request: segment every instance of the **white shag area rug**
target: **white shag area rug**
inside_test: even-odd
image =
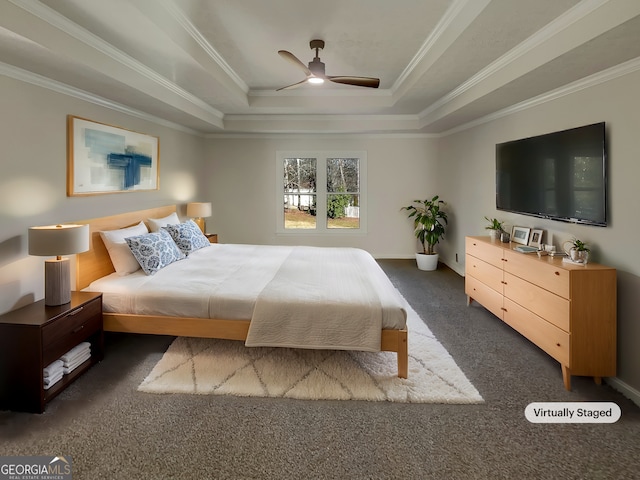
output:
[[[142,392],[165,394],[178,393],[289,398],[311,400],[356,400],[425,403],[470,404],[483,402],[482,397],[414,310],[407,304],[408,319],[409,371],[407,379],[398,378],[396,354],[389,352],[372,352],[335,351],[256,347],[245,347],[243,342],[236,341],[182,337],[175,340],[138,388]]]

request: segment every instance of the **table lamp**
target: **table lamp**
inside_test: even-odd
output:
[[[50,225],[44,226],[30,227],[28,236],[29,254],[37,256],[56,256],[56,259],[45,260],[45,305],[50,306],[62,305],[70,302],[71,296],[70,263],[69,258],[63,258],[62,255],[68,255],[83,252],[89,250],[89,225]]]
[[[192,203],[187,203],[187,216],[194,218],[194,222],[199,226],[203,233],[205,233],[205,217],[210,217],[212,213],[212,203],[207,203],[196,202]]]

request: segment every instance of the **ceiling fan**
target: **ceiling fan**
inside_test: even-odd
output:
[[[349,76],[330,76],[325,74],[325,65],[320,59],[318,55],[319,50],[323,49],[325,45],[324,40],[310,40],[310,48],[315,51],[315,56],[313,60],[309,62],[308,67],[290,52],[283,50],[278,51],[278,54],[286,60],[292,63],[302,69],[306,76],[305,80],[277,89],[277,91],[294,88],[306,83],[317,84],[322,84],[326,80],[337,83],[362,87],[374,88],[378,88],[380,81],[378,78]]]

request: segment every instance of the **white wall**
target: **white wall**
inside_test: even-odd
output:
[[[323,246],[351,246],[365,249],[377,257],[412,257],[417,248],[413,235],[412,223],[400,209],[415,199],[422,199],[442,192],[437,173],[436,140],[422,136],[386,137],[344,136],[303,136],[297,137],[235,138],[213,138],[208,141],[207,160],[203,175],[205,183],[204,194],[213,201],[213,216],[207,220],[207,230],[219,234],[219,241],[229,243],[274,244],[303,244]],[[368,162],[367,192],[368,196],[367,235],[314,235],[276,234],[276,151],[297,150],[366,150]]]
[[[464,274],[464,236],[469,235],[486,235],[484,215],[504,220],[509,225],[543,228],[558,248],[567,240],[574,236],[591,244],[593,261],[615,267],[618,271],[618,379],[623,383],[622,388],[630,387],[640,394],[640,287],[640,255],[633,249],[640,235],[640,221],[638,193],[638,181],[640,173],[640,73],[636,72],[483,125],[441,138],[438,153],[441,176],[445,184],[443,191],[452,199],[451,207],[456,217],[444,248],[445,262],[460,273]],[[495,143],[526,137],[602,121],[606,121],[609,158],[609,225],[605,228],[571,224],[497,211],[495,207]],[[459,253],[459,262],[455,264],[455,253]]]
[[[43,298],[44,258],[27,256],[27,231],[29,226],[69,222],[162,205],[185,203],[198,195],[198,169],[203,157],[204,139],[70,97],[0,75],[0,91],[2,102],[0,110],[0,166],[0,314]],[[66,197],[67,131],[66,123],[69,114],[160,137],[160,191],[73,197]]]

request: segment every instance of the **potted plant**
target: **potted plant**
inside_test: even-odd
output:
[[[438,194],[431,199],[419,200],[414,200],[412,205],[401,208],[409,212],[408,218],[413,218],[414,224],[414,233],[416,237],[421,243],[423,251],[415,254],[419,270],[436,270],[438,261],[438,254],[434,252],[434,247],[444,235],[445,231],[445,226],[448,221],[446,212],[440,208],[446,203],[439,199]]]
[[[490,218],[486,216],[484,217],[490,224],[484,228],[490,230],[490,235],[493,240],[498,239],[503,230],[504,223],[494,218]]]
[[[566,242],[563,245],[565,252],[573,262],[579,263],[586,264],[588,260],[590,250],[585,242],[575,238]]]

